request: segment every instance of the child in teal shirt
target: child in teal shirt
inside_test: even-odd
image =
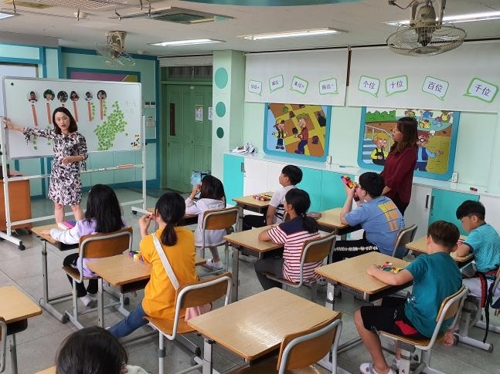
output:
[[[413,281],[413,287],[411,295],[406,299],[393,297],[383,298],[381,306],[363,306],[355,312],[354,319],[359,335],[372,357],[373,363],[366,363],[361,365],[360,372],[384,374],[394,372],[388,365],[382,352],[380,339],[376,331],[381,330],[398,335],[410,337],[414,339],[431,337],[436,326],[436,318],[443,300],[458,291],[461,286],[461,274],[456,264],[449,254],[455,249],[459,234],[458,228],[454,224],[444,221],[436,221],[428,228],[427,243],[428,254],[420,256],[405,268],[396,274],[384,271],[377,266],[373,265],[367,270],[368,274],[389,285],[402,285]],[[447,329],[452,321],[444,321],[440,331]],[[400,359],[400,350],[396,354],[396,360]]]

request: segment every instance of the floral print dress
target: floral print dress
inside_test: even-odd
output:
[[[88,158],[88,154],[86,140],[84,136],[77,132],[72,133],[67,135],[63,134],[56,134],[54,130],[35,129],[26,127],[23,133],[26,138],[26,142],[30,141],[32,136],[43,137],[52,140],[53,146],[54,157],[50,179],[48,197],[52,202],[64,205],[77,205],[81,204],[82,198],[82,184],[80,174],[80,162],[75,162],[65,165],[62,162],[65,157],[72,156],[82,156],[84,160],[81,163],[82,169],[86,170],[86,164],[85,160]]]

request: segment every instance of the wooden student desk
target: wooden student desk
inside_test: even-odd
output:
[[[71,250],[78,248],[78,244],[68,245],[55,241],[50,235],[42,234],[42,231],[58,228],[57,224],[33,227],[32,232],[36,234],[37,238],[41,244],[42,250],[41,252],[42,256],[42,282],[43,296],[39,302],[41,306],[58,320],[63,323],[66,322],[68,317],[59,311],[52,305],[71,297],[71,293],[54,297],[49,297],[49,286],[47,264],[48,266],[47,257],[47,243],[51,244],[54,247],[61,251]]]
[[[239,209],[239,221],[237,225],[236,231],[241,231],[243,226],[244,210],[247,210],[262,214],[265,214],[269,206],[270,200],[266,201],[258,200],[253,197],[254,195],[245,196],[233,199]],[[268,196],[272,198],[273,192],[269,192],[260,193],[255,195],[259,195],[263,194]]]
[[[336,316],[340,317],[340,313],[333,311],[293,294],[278,288],[272,288],[239,301],[194,318],[188,321],[189,325],[203,335],[205,340],[204,349],[203,374],[212,373],[212,343],[215,342],[248,361],[254,360],[278,349],[285,335],[310,328],[328,319]]]
[[[335,208],[320,212],[322,216],[318,219],[316,221],[322,230],[330,232],[336,232],[340,236],[339,232],[350,227],[340,222],[340,213],[343,208]]]
[[[421,254],[428,254],[427,245],[427,241],[426,243],[427,236],[425,236],[406,244],[406,249],[413,251],[416,255]],[[473,253],[469,253],[465,256],[456,256],[454,252],[450,253],[450,254],[457,264],[460,267],[464,266],[472,260],[474,256]],[[462,235],[460,239],[464,240],[467,237]]]
[[[127,253],[120,255],[92,260],[87,263],[88,268],[99,276],[98,281],[99,286],[97,298],[98,304],[98,326],[104,327],[104,301],[103,296],[104,294],[103,281],[107,282],[112,286],[118,288],[120,293],[120,304],[117,309],[121,313],[126,316],[130,313],[123,307],[123,294],[143,289],[149,281],[151,272],[151,265],[143,262],[135,260]],[[196,266],[205,264],[206,260],[196,255],[195,262]]]
[[[18,374],[16,342],[15,334],[25,330],[28,325],[28,319],[35,316],[43,314],[41,308],[36,304],[15,286],[6,286],[4,287],[0,287],[0,317],[4,318],[7,326],[7,334],[10,335],[10,345],[9,349],[11,354],[11,362],[12,368],[11,372],[14,374]]]
[[[53,366],[53,367],[46,369],[42,371],[35,373],[38,374],[56,374],[56,366]]]
[[[379,299],[384,296],[392,294],[411,285],[411,282],[407,284],[399,286],[390,286],[365,273],[370,265],[381,265],[387,261],[391,262],[395,267],[404,268],[410,263],[403,260],[377,252],[370,252],[359,256],[316,268],[315,272],[326,278],[328,282],[325,306],[333,310],[335,301],[334,295],[335,287],[339,287],[340,290],[356,295],[366,301],[371,302]],[[339,353],[352,347],[360,342],[360,338],[356,338],[341,345],[338,350]],[[323,359],[320,363],[324,368],[330,368],[331,365]]]
[[[278,249],[283,248],[283,244],[276,244],[270,241],[268,242],[261,241],[257,238],[261,232],[267,230],[274,226],[267,226],[250,230],[237,232],[224,236],[223,239],[227,241],[233,247],[232,260],[232,288],[231,297],[233,302],[238,300],[239,270],[239,254],[241,247],[260,254],[271,251]]]

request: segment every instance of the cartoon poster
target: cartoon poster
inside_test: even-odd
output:
[[[393,144],[392,135],[392,130],[395,126],[398,119],[406,116],[415,117],[418,123],[418,134],[417,143],[418,149],[415,176],[446,180],[450,179],[453,172],[457,136],[460,113],[455,111],[416,109],[387,109],[363,107],[361,118],[361,126],[358,155],[358,163],[361,167],[378,170],[382,170],[389,151]]]
[[[265,153],[270,154],[303,158],[318,161],[325,161],[328,152],[331,106],[296,104],[268,103],[266,109],[264,132],[264,143]]]

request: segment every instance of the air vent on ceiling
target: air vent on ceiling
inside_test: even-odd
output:
[[[185,24],[193,24],[205,22],[212,22],[230,19],[232,19],[232,17],[225,16],[188,9],[175,7],[169,7],[169,8],[158,10],[152,10],[151,13],[143,12],[122,16],[122,18],[147,18],[159,21],[171,22]]]
[[[140,7],[140,1],[136,0],[130,1],[132,0],[22,0],[20,1],[16,0],[15,3],[16,7],[23,7],[35,9],[43,9],[51,7],[63,7],[86,10],[103,10],[128,7]],[[3,0],[4,4],[13,5],[13,0]],[[153,3],[160,0],[152,0],[148,3]]]

